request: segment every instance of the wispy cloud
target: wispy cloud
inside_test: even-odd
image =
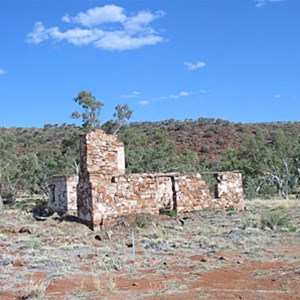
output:
[[[206,63],[202,61],[198,61],[194,63],[185,61],[185,62],[182,63],[190,70],[195,70],[203,68],[206,66]]]
[[[6,72],[3,68],[2,68],[0,68],[0,76],[1,76],[7,73]]]
[[[120,96],[121,98],[128,99],[136,98],[140,96],[142,94],[138,91],[134,91],[128,94],[124,94]]]
[[[279,93],[277,94],[276,95],[275,93],[274,98],[279,99],[280,99],[282,95]]]
[[[158,103],[162,101],[170,101],[179,99],[191,96],[193,95],[194,96],[198,94],[204,94],[209,92],[209,90],[203,89],[199,91],[181,91],[177,93],[171,94],[164,96],[158,96],[151,98],[147,100],[143,100],[138,102],[139,104],[143,106],[147,105],[151,103]]]
[[[140,11],[135,14],[126,14],[124,7],[113,5],[106,5],[101,7],[97,7],[90,9],[85,12],[81,12],[74,16],[64,15],[61,20],[72,28],[64,30],[57,26],[46,28],[41,21],[36,22],[32,31],[27,34],[26,40],[28,43],[37,44],[50,39],[57,42],[66,42],[75,46],[91,45],[98,49],[109,50],[127,50],[140,48],[149,45],[155,45],[164,41],[164,38],[150,26],[150,23],[164,15],[161,11],[156,12],[144,11]]]
[[[209,92],[209,90],[203,89],[201,89],[200,92],[201,94],[205,94]]]
[[[179,92],[178,94],[173,95],[169,95],[169,98],[172,99],[176,99],[189,96],[190,94],[190,92],[182,91],[183,92]]]
[[[148,100],[142,100],[138,102],[140,104],[138,105],[145,106],[147,105],[150,104],[150,101]]]
[[[171,94],[167,96],[162,96],[158,98],[162,100],[173,99],[178,99],[184,97],[190,96],[193,93],[185,91],[182,91],[176,94]]]
[[[263,7],[269,3],[282,2],[286,0],[255,0],[256,6],[257,7]]]

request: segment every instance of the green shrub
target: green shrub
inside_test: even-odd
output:
[[[171,210],[173,211],[162,211],[161,210],[160,215],[164,215],[175,218],[176,216],[177,218],[177,211],[175,210]]]
[[[283,229],[283,228],[292,231],[293,226],[291,224],[291,219],[289,215],[279,210],[275,210],[266,214],[266,215],[261,217],[261,223],[262,229],[269,228],[272,230]]]
[[[153,217],[150,216],[145,214],[139,214],[138,216],[137,214],[136,220],[135,222],[137,227],[141,229],[147,228],[149,226],[153,223]]]

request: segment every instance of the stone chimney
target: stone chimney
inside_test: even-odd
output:
[[[125,163],[124,146],[122,142],[118,141],[115,136],[105,134],[101,129],[93,132],[80,136],[80,164],[79,181],[77,190],[78,196],[78,201],[77,205],[78,209],[78,218],[91,227],[93,227],[94,209],[95,204],[94,201],[98,201],[93,196],[96,192],[97,187],[106,185],[110,183],[112,177],[125,174]]]

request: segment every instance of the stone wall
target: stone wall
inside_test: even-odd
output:
[[[207,185],[200,174],[196,173],[189,174],[178,174],[174,177],[175,183],[175,189],[177,205],[176,209],[178,213],[190,212],[190,211],[208,208],[210,203],[211,196]]]
[[[81,167],[80,171],[85,176],[86,173],[92,174],[94,176],[98,176],[98,178],[109,180],[111,176],[113,176],[125,174],[125,162],[124,147],[123,143],[117,140],[116,136],[110,135],[105,134],[102,130],[98,130],[88,134],[80,136],[80,161]]]
[[[176,173],[164,174],[125,174],[124,146],[115,136],[106,135],[103,131],[99,130],[89,134],[81,136],[80,172],[77,194],[78,217],[92,228],[108,225],[116,218],[125,214],[133,214],[140,213],[157,214],[161,211],[175,211],[179,213],[189,212],[195,210],[209,208],[230,208],[238,209],[242,208],[241,201],[243,200],[241,175],[237,173],[219,173],[215,176],[217,181],[216,190],[216,197],[212,199],[207,185],[200,174],[180,174]]]
[[[154,176],[150,174],[131,174],[133,175],[114,176],[109,185],[99,185],[94,191],[93,197],[94,225],[105,225],[109,223],[117,217],[128,214],[133,214],[141,212],[149,214],[158,214],[160,206],[158,197],[167,194],[168,185],[169,178],[164,177],[160,178]]]
[[[77,215],[77,192],[78,176],[73,175],[71,176],[54,176],[51,180],[49,184],[49,192],[48,207],[53,211],[60,213],[66,213],[74,215]]]
[[[80,164],[79,181],[77,191],[78,218],[93,228],[95,218],[95,223],[99,219],[98,215],[102,212],[101,207],[100,199],[98,195],[102,191],[102,187],[109,187],[113,176],[125,174],[125,162],[124,147],[123,143],[119,142],[115,136],[111,135],[106,135],[102,130],[98,130],[85,135],[80,136]]]
[[[114,176],[109,184],[105,185],[98,185],[97,188],[92,189],[93,207],[93,226],[109,224],[114,219],[123,215],[130,214],[143,213],[156,215],[160,212],[166,212],[175,211],[179,213],[191,211],[197,209],[205,208],[205,204],[210,198],[208,187],[202,179],[200,174],[188,174],[184,175],[176,174],[129,174],[121,176]]]
[[[241,173],[231,172],[223,172],[215,174],[215,177],[217,181],[216,186],[215,196],[216,198],[216,202],[222,204],[222,208],[232,208],[236,210],[240,210],[244,209],[243,203],[244,195],[243,190],[242,175]]]
[[[226,209],[231,208],[238,210],[243,209],[243,194],[241,174],[228,172],[215,173],[216,185],[214,195],[210,195],[209,189],[201,174],[195,173],[181,174],[177,173],[157,174],[125,174],[124,146],[114,135],[106,135],[102,130],[80,136],[80,169],[79,176],[55,176],[50,183],[49,208],[60,213],[73,213],[77,211],[78,218],[92,228],[109,225],[117,218],[123,215],[130,214],[144,213],[156,215],[163,211],[175,211],[179,214],[196,210],[212,208]]]

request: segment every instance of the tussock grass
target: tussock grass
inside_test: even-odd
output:
[[[21,299],[41,299],[44,297],[46,290],[50,283],[45,281],[40,280],[38,281],[31,280],[27,286],[25,286],[24,293]]]
[[[272,259],[278,261],[297,261],[293,254],[276,255],[276,247],[281,244],[293,240],[292,245],[299,246],[300,218],[300,201],[274,200],[257,200],[246,201],[247,210],[242,212],[215,210],[198,211],[187,215],[182,224],[165,217],[162,222],[147,216],[140,216],[133,224],[128,221],[129,227],[122,225],[110,229],[111,239],[107,240],[95,241],[95,233],[83,225],[63,220],[56,220],[51,217],[42,223],[29,218],[27,212],[14,210],[6,211],[1,217],[0,224],[4,230],[0,234],[0,243],[4,244],[0,258],[0,282],[6,282],[10,290],[21,292],[25,299],[31,299],[36,298],[47,299],[47,282],[32,281],[29,285],[25,275],[29,272],[46,272],[50,281],[64,278],[68,278],[75,274],[91,276],[93,291],[86,291],[83,287],[75,293],[65,296],[65,299],[93,299],[94,293],[121,295],[115,280],[122,272],[127,272],[128,276],[150,278],[148,273],[139,273],[140,269],[151,269],[160,274],[170,274],[177,267],[190,266],[193,272],[200,273],[234,263],[238,260],[262,261]],[[155,284],[150,288],[150,293],[165,297],[170,292],[179,293],[182,288],[170,282],[167,286]],[[132,225],[134,226],[136,243],[136,261],[132,263],[131,234]],[[202,255],[210,258],[205,263],[190,259],[195,255]],[[24,226],[30,227],[32,234],[21,234],[17,231]],[[13,266],[16,259],[24,260],[24,266]],[[258,270],[253,276],[259,277],[266,275]],[[219,250],[224,250],[224,260],[220,260]],[[297,276],[300,272],[298,267],[291,271]],[[230,253],[238,253],[237,258]],[[142,295],[137,295],[137,299],[142,299]],[[27,284],[25,292],[24,283]]]

